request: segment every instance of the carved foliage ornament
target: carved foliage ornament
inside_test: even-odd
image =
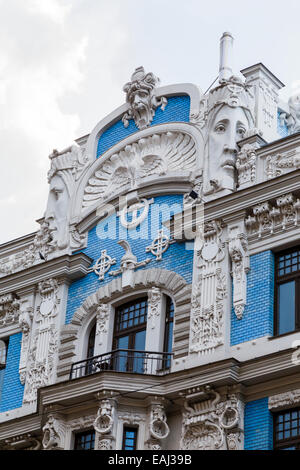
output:
[[[170,172],[177,172],[181,170],[192,171],[196,163],[196,149],[194,141],[190,135],[179,132],[164,132],[166,133],[156,134],[140,139],[136,142],[127,146],[117,153],[113,155],[103,163],[101,167],[97,169],[89,180],[84,192],[83,201],[83,208],[93,205],[98,201],[102,199],[104,200],[121,191],[135,189],[144,178],[154,175],[159,176],[164,175]]]
[[[126,94],[126,100],[130,107],[128,111],[124,115],[122,119],[125,127],[129,127],[129,120],[133,119],[137,127],[141,130],[149,127],[155,114],[155,110],[160,106],[163,111],[167,104],[167,99],[163,97],[158,99],[155,94],[155,90],[160,80],[151,73],[146,74],[143,67],[137,67],[131,77],[131,82],[126,83],[123,89]]]
[[[299,405],[300,401],[300,389],[296,389],[298,390],[294,390],[280,394],[269,397],[268,404],[269,409],[272,410],[287,408],[291,407],[295,405]]]
[[[60,425],[59,421],[51,414],[48,417],[48,418],[47,422],[43,428],[43,438],[42,443],[43,447],[45,450],[49,450],[54,449],[61,446],[61,442]]]
[[[296,154],[296,150],[293,150],[286,153],[282,154],[271,155],[267,157],[266,162],[266,167],[265,172],[268,179],[271,179],[282,175],[283,174],[300,168],[300,156]]]
[[[148,291],[148,313],[147,318],[151,325],[151,328],[154,329],[155,327],[155,319],[159,317],[161,312],[160,311],[162,295],[160,289],[153,287],[152,289]]]

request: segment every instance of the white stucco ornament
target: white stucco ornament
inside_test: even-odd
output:
[[[133,119],[137,127],[142,130],[148,127],[151,123],[155,114],[155,110],[160,106],[163,111],[167,105],[167,99],[164,97],[158,99],[155,94],[156,87],[159,83],[159,79],[152,73],[145,73],[144,68],[142,67],[137,67],[131,77],[131,82],[126,83],[123,89],[126,94],[126,100],[130,107],[128,111],[123,116],[122,120],[125,127],[129,127],[129,120]]]
[[[93,267],[93,270],[98,277],[100,281],[104,280],[105,273],[107,273],[111,267],[112,265],[116,264],[116,258],[112,258],[112,257],[108,255],[106,250],[102,250],[100,258],[98,259]]]

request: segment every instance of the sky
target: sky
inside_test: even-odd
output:
[[[50,164],[48,156],[54,149],[62,150],[78,138],[91,132],[97,123],[126,100],[122,89],[136,67],[143,65],[147,72],[152,72],[161,79],[161,85],[188,82],[196,84],[205,92],[217,76],[219,65],[219,39],[225,30],[234,35],[234,63],[236,71],[262,61],[286,86],[280,93],[280,98],[286,101],[293,92],[300,88],[300,63],[299,56],[300,30],[299,26],[300,0],[254,0],[247,2],[232,0],[216,0],[212,1],[190,0],[0,0],[0,244],[38,230],[39,225],[35,221],[43,216],[46,207],[48,192],[47,174]]]

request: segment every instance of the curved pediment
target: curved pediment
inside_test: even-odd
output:
[[[128,138],[116,145],[93,163],[82,177],[75,195],[75,208],[78,214],[84,215],[103,203],[107,202],[118,196],[139,188],[154,180],[169,176],[179,176],[187,180],[190,175],[202,166],[203,144],[202,135],[191,124],[173,123],[153,127]]]

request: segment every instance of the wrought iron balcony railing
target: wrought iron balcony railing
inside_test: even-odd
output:
[[[125,372],[129,373],[158,375],[170,373],[171,362],[173,354],[164,352],[151,352],[143,351],[118,349],[111,352],[90,358],[73,364],[71,368],[70,379],[74,379],[93,374],[98,372],[105,371]]]

